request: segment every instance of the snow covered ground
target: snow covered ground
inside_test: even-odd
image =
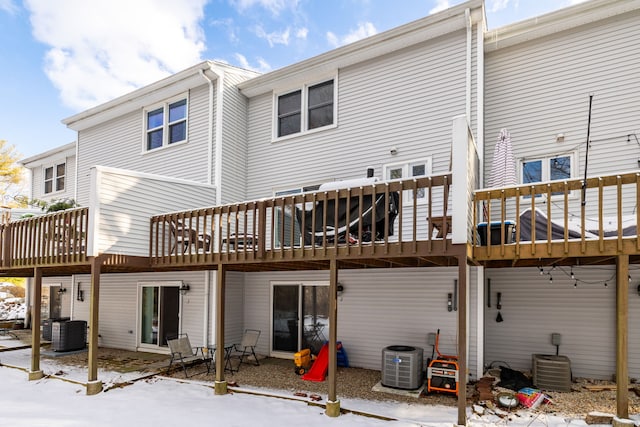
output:
[[[5,299],[0,297],[0,320],[24,319],[26,312],[26,306],[23,298],[14,298],[10,297]]]
[[[412,426],[451,427],[457,421],[457,408],[450,407],[390,402],[375,402],[353,399],[341,399],[341,408],[396,419],[391,421],[349,413],[336,418],[326,417],[323,407],[309,405],[308,398],[292,398],[291,394],[276,390],[253,389],[241,387],[237,390],[264,394],[257,395],[235,392],[222,396],[215,396],[210,383],[206,383],[159,377],[137,381],[126,387],[113,387],[114,384],[135,379],[139,374],[100,371],[98,376],[108,390],[95,396],[87,396],[83,385],[61,379],[84,383],[88,380],[86,369],[61,365],[53,359],[41,359],[41,368],[47,377],[37,381],[28,381],[26,370],[30,365],[30,349],[0,352],[0,382],[2,389],[0,416],[0,426],[56,427],[133,425],[137,426],[212,425],[220,420],[227,426],[249,426],[253,427],[283,425],[310,427],[323,426]],[[480,416],[468,411],[468,426],[482,427],[510,425],[526,427],[586,426],[584,422],[542,412],[517,411],[504,418],[487,414]],[[16,340],[0,335],[0,347],[17,347]]]

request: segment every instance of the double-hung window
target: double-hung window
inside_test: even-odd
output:
[[[149,151],[187,140],[187,108],[188,104],[186,98],[182,98],[145,110],[145,150]]]
[[[426,176],[431,175],[432,163],[432,158],[427,158],[410,162],[387,165],[384,166],[384,174],[386,180],[395,180]],[[420,202],[426,202],[426,193],[424,188],[418,188],[416,194],[416,199]],[[408,190],[405,198],[404,199],[411,202],[413,201],[413,192]]]
[[[275,212],[275,246],[279,248],[283,245],[287,247],[298,244],[300,242],[302,235],[299,224],[296,217],[296,213],[292,211],[290,206],[285,206],[284,208],[276,207]],[[274,192],[276,197],[281,197],[315,191],[319,189],[320,185],[310,185],[308,186],[291,188]],[[291,232],[290,232],[292,225],[294,228],[294,242],[291,241]]]
[[[312,130],[334,125],[336,112],[335,93],[335,78],[319,83],[305,86],[299,89],[278,95],[275,102],[276,108],[275,138],[307,132]]]
[[[65,187],[66,163],[62,162],[64,163],[59,163],[53,166],[45,167],[44,170],[44,193],[47,194],[55,192],[64,191]]]
[[[536,158],[531,158],[520,160],[520,175],[522,184],[532,184],[549,181],[564,180],[570,179],[573,175],[573,169],[575,166],[575,153],[569,154],[553,155]],[[554,192],[553,195],[561,194],[562,193]]]

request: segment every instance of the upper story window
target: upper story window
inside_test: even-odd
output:
[[[148,151],[163,147],[180,142],[186,141],[187,137],[187,98],[176,100],[145,110],[145,150]]]
[[[573,176],[573,170],[575,163],[575,153],[565,154],[559,155],[553,155],[536,158],[521,159],[520,164],[520,175],[522,184],[531,184],[548,181],[564,180],[569,179]],[[560,193],[552,193],[555,195]]]
[[[44,170],[44,193],[47,194],[55,192],[64,191],[65,187],[66,163],[60,163],[53,166],[45,167]]]
[[[316,84],[304,86],[303,88],[276,96],[276,108],[275,139],[312,130],[335,124],[336,107],[335,98],[335,78]]]
[[[427,158],[410,162],[387,165],[384,166],[384,175],[386,180],[405,179],[415,177],[419,177],[431,175],[432,171],[432,158]],[[418,201],[426,201],[426,195],[425,188],[417,188],[416,197]],[[413,200],[413,191],[407,191],[407,197],[404,197],[404,200],[412,202]]]

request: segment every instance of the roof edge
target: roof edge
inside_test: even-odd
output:
[[[486,31],[484,37],[485,52],[489,52],[546,36],[633,11],[640,10],[640,0],[591,0],[561,9],[491,30]]]
[[[422,42],[466,27],[465,14],[466,9],[477,9],[482,13],[472,13],[472,22],[484,21],[484,0],[470,0],[442,11],[343,46],[265,74],[238,84],[242,93],[249,97],[255,96],[270,91],[272,87],[277,86],[287,80],[290,86],[292,76],[337,69],[365,61],[401,48]]]

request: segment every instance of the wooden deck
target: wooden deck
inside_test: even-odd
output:
[[[640,213],[636,207],[640,189],[640,173],[588,178],[584,186],[581,179],[476,191],[473,195],[473,217],[467,222],[472,229],[468,244],[452,244],[450,189],[453,177],[449,174],[293,195],[159,215],[149,218],[149,255],[101,254],[103,272],[119,272],[211,269],[222,264],[229,270],[246,271],[327,269],[331,259],[339,260],[341,268],[381,268],[453,266],[464,256],[473,264],[496,268],[519,266],[614,264],[618,255],[629,255],[629,263],[640,263],[640,243],[636,231],[640,225]],[[8,275],[31,276],[34,268],[41,267],[44,275],[61,275],[91,272],[89,208],[80,208],[10,222],[0,226],[1,252],[0,272]]]
[[[477,238],[473,243],[472,258],[476,263],[490,267],[614,264],[618,255],[628,255],[630,263],[640,263],[640,241],[637,237],[637,231],[640,224],[640,213],[636,207],[640,189],[640,173],[625,174],[573,180],[499,189],[480,190],[475,193],[474,214],[473,222],[475,230],[487,236],[483,239]]]

